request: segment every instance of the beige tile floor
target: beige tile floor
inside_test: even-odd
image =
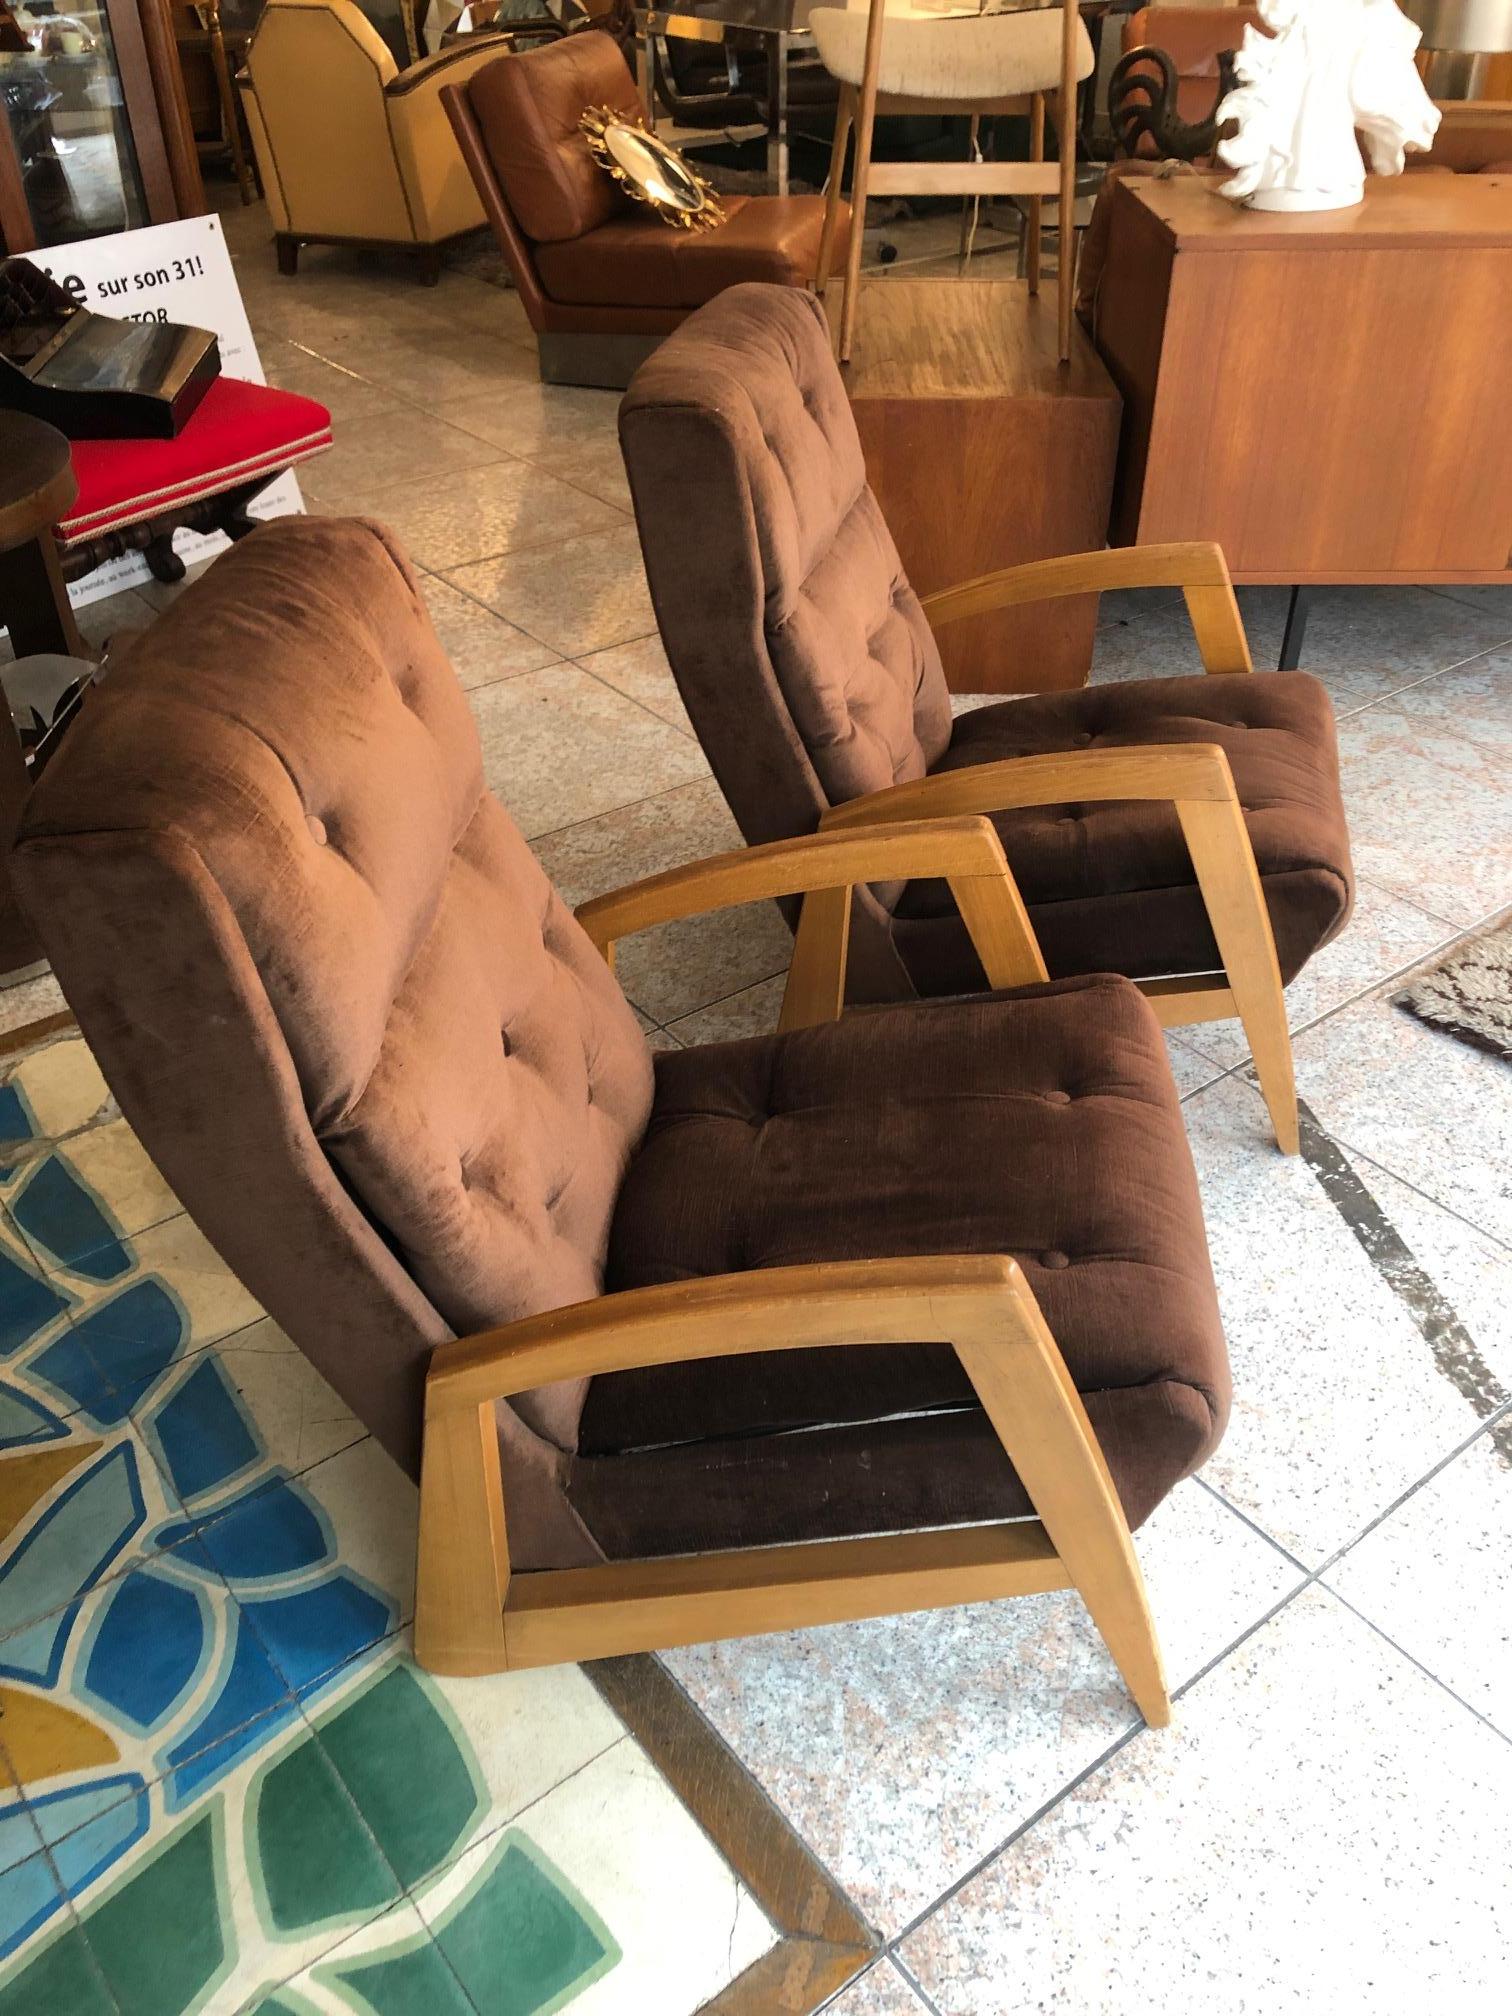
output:
[[[1505,2012],[1512,1994],[1512,1696],[1512,1071],[1409,1020],[1390,1001],[1406,971],[1512,905],[1512,592],[1342,589],[1319,595],[1307,656],[1337,705],[1361,893],[1355,921],[1291,992],[1300,1081],[1315,1122],[1303,1160],[1273,1155],[1238,1027],[1212,1024],[1173,1038],[1234,1363],[1234,1425],[1204,1476],[1181,1487],[1140,1537],[1179,1701],[1173,1730],[1143,1730],[1085,1619],[1067,1597],[687,1650],[666,1662],[682,1686],[879,1932],[883,1957],[833,2005],[839,2016],[1325,2010],[1384,2016]],[[261,212],[230,210],[226,225],[268,375],[331,406],[338,444],[303,480],[311,511],[365,511],[393,524],[422,567],[435,620],[472,695],[491,775],[569,901],[736,842],[657,643],[614,437],[614,395],[542,388],[516,298],[456,272],[427,292],[399,264],[312,249],[294,282],[275,276]],[[624,949],[623,982],[659,1045],[772,1027],[789,940],[768,910],[691,923]],[[1093,676],[1112,680],[1197,669],[1179,605],[1158,596],[1106,598]],[[92,635],[150,622],[163,592],[152,588],[88,612]],[[1281,596],[1266,589],[1242,597],[1261,663],[1279,640]],[[0,995],[0,1025],[46,1012],[45,977]]]

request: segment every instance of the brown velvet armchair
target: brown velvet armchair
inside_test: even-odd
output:
[[[991,814],[1052,975],[1114,970],[1137,980],[1166,1027],[1239,1014],[1281,1147],[1295,1153],[1299,1131],[1283,987],[1345,923],[1353,893],[1330,702],[1319,682],[1302,673],[1255,675],[1222,554],[1206,544],[1137,548],[1052,558],[917,600],[867,481],[857,432],[818,304],[779,290],[747,286],[700,310],[638,373],[621,406],[620,431],[659,628],[686,707],[743,835],[752,843],[903,818]],[[1105,589],[1182,587],[1210,677],[1141,680],[1004,701],[954,718],[932,628],[1010,603]],[[805,904],[794,957],[807,961],[809,933],[849,929],[849,998],[861,1001],[953,995],[983,986],[983,974],[956,906],[937,879],[875,879],[848,904],[832,895]]]
[[[33,794],[13,866],[72,1008],[128,1119],[176,1192],[226,1260],[399,1461],[421,1476],[416,1655],[436,1671],[471,1673],[1075,1585],[1150,1722],[1168,1718],[1165,1684],[1129,1531],[1214,1446],[1228,1409],[1225,1355],[1191,1163],[1156,1021],[1135,989],[1113,976],[1046,983],[996,837],[983,819],[928,821],[804,839],[695,864],[567,912],[483,778],[478,735],[408,567],[381,528],[358,521],[287,519],[253,532],[125,651]],[[795,976],[787,1033],[653,1056],[612,974],[613,942],[662,921],[734,903],[910,875],[948,883],[998,993],[947,1006],[899,1006],[835,1021],[822,958]]]
[[[823,198],[728,195],[722,198],[726,221],[709,231],[678,231],[632,200],[595,164],[578,124],[585,109],[606,106],[633,121],[642,116],[634,81],[620,48],[606,33],[586,32],[491,64],[441,93],[460,147],[537,339],[541,376],[546,382],[624,387],[635,367],[688,312],[733,283],[756,280],[807,288],[815,275],[825,214]]]

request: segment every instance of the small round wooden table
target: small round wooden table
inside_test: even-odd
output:
[[[58,430],[28,415],[0,411],[0,622],[8,628],[16,658],[41,653],[88,656],[72,617],[52,530],[78,495],[69,442]]]

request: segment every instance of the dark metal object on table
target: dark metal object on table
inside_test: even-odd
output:
[[[1114,68],[1109,81],[1108,114],[1119,156],[1134,158],[1142,152],[1142,143],[1148,139],[1159,158],[1192,162],[1212,155],[1219,137],[1218,107],[1236,84],[1233,52],[1218,53],[1219,80],[1212,113],[1203,122],[1187,122],[1178,112],[1179,79],[1175,63],[1167,51],[1155,45],[1143,45],[1125,53]]]
[[[89,311],[31,260],[19,257],[0,261],[0,407],[34,415],[73,438],[172,439],[182,430],[220,370],[218,339],[211,332],[168,322],[125,320]]]

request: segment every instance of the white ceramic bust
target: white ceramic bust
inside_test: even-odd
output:
[[[1402,14],[1395,0],[1257,0],[1270,36],[1248,27],[1235,65],[1240,84],[1218,106],[1219,121],[1237,120],[1239,130],[1218,144],[1218,156],[1237,173],[1222,188],[1223,195],[1261,210],[1310,211],[1349,207],[1364,199],[1365,167],[1355,132],[1364,139],[1374,171],[1388,176],[1403,172],[1406,148],[1427,149],[1442,116],[1426,93],[1413,60],[1422,32]]]

